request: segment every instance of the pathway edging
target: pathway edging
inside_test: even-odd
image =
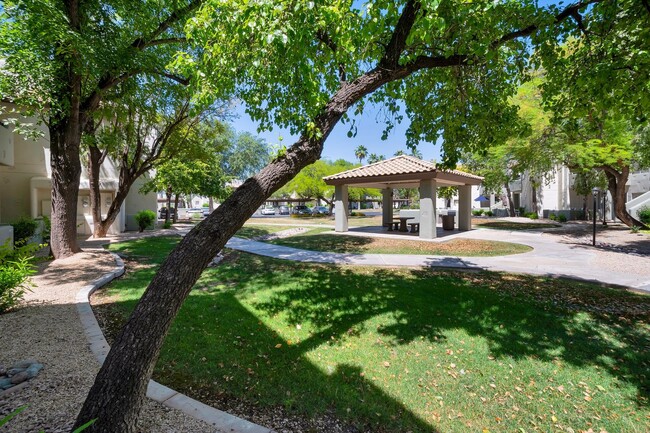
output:
[[[271,429],[256,424],[209,406],[154,381],[150,379],[147,391],[147,397],[162,404],[167,407],[178,410],[185,414],[214,426],[217,432],[242,433],[274,433]],[[90,349],[99,363],[103,364],[110,348],[94,315],[89,300],[93,292],[125,273],[125,265],[121,258],[114,253],[110,253],[116,261],[116,266],[114,270],[93,281],[80,289],[76,296],[76,306]]]

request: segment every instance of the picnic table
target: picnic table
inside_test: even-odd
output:
[[[406,232],[408,231],[407,226],[407,221],[411,219],[415,219],[415,217],[396,217],[392,218],[395,220],[399,220],[399,231],[402,232]]]

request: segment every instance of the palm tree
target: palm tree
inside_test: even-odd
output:
[[[355,150],[355,155],[358,160],[361,165],[364,158],[365,159],[367,155],[367,149],[364,145],[359,145]]]
[[[368,157],[368,163],[371,164],[384,160],[386,160],[385,159],[384,155],[378,155],[374,153],[371,153]]]

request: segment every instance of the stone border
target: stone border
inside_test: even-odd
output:
[[[271,429],[255,424],[230,414],[211,407],[154,381],[150,379],[146,396],[170,408],[179,410],[185,414],[205,422],[215,427],[217,432],[242,433],[274,433]],[[93,292],[118,277],[124,274],[125,270],[124,263],[120,257],[113,253],[109,253],[114,257],[117,266],[114,270],[93,281],[80,289],[76,296],[76,304],[79,315],[90,349],[99,363],[102,365],[110,349],[90,306],[89,299]]]

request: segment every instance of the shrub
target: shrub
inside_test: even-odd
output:
[[[18,304],[28,290],[31,284],[29,277],[36,272],[32,264],[33,258],[33,253],[42,246],[35,244],[26,244],[12,249],[7,242],[0,247],[0,313],[7,311]]]
[[[568,222],[567,221],[567,217],[563,214],[559,214],[557,218],[557,222],[558,221],[562,223]]]
[[[557,220],[557,216],[553,213],[550,213],[548,218],[553,221],[556,221]]]
[[[166,229],[168,229],[172,227],[172,221],[170,220],[166,220],[163,224],[163,228]]]
[[[30,238],[35,234],[38,224],[36,220],[30,217],[23,216],[19,220],[12,224],[14,231],[14,245],[18,245],[27,243]]]
[[[640,221],[647,225],[650,225],[650,207],[646,206],[645,206],[638,210],[638,216]]]
[[[361,217],[365,217],[365,214],[360,212],[352,212],[351,211],[350,216]]]
[[[484,213],[485,216],[491,217],[495,214],[490,210],[486,211]]]
[[[634,224],[631,228],[630,226],[631,233],[633,233],[635,234],[640,232],[640,227],[635,225]]]
[[[518,208],[519,214],[519,215],[524,216],[526,215],[526,208],[524,207],[520,207]]]
[[[472,213],[475,216],[481,216],[483,214],[483,210],[481,209],[477,210],[473,210]]]
[[[142,232],[147,228],[153,225],[154,221],[156,221],[156,215],[154,211],[148,210],[142,210],[135,215],[135,219],[138,225],[140,233]]]
[[[534,212],[531,212],[525,215],[527,218],[535,220],[538,219],[538,214]]]

